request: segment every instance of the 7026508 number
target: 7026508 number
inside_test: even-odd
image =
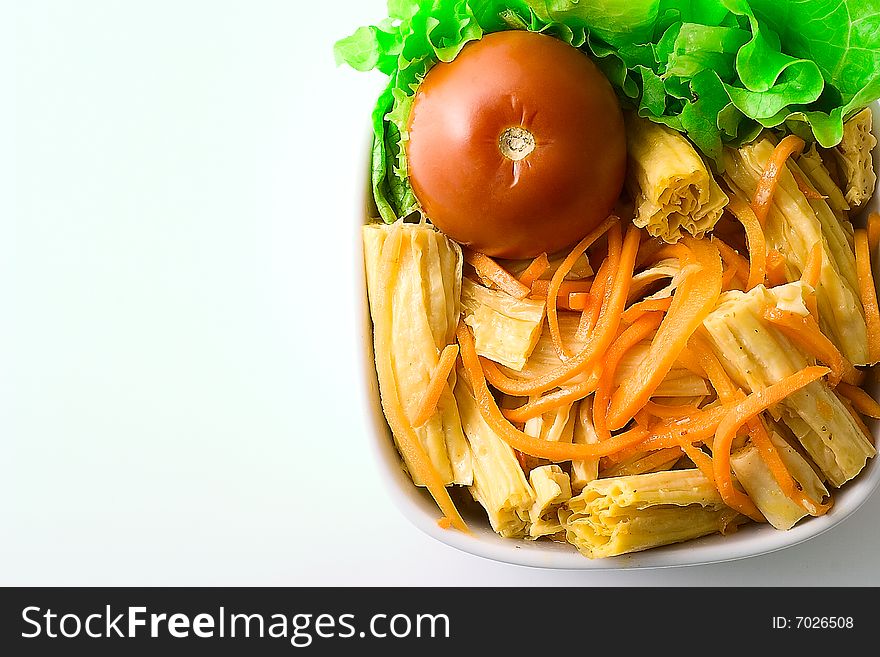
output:
[[[852,617],[794,616],[795,623],[793,627],[803,629],[850,629],[854,627],[854,620]]]

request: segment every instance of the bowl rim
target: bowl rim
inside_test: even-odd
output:
[[[485,516],[475,516],[469,524],[470,534],[443,528],[438,524],[439,510],[425,488],[415,487],[405,470],[382,411],[374,362],[372,328],[363,262],[362,226],[370,220],[369,209],[373,204],[368,166],[366,174],[360,195],[355,195],[356,256],[362,265],[355,267],[355,293],[358,358],[356,363],[362,417],[369,434],[373,459],[390,498],[400,513],[422,532],[433,539],[462,552],[497,562],[540,569],[609,571],[685,567],[720,563],[761,556],[795,546],[830,531],[849,518],[875,495],[880,486],[880,457],[871,458],[859,475],[836,490],[834,507],[823,516],[804,519],[789,530],[778,530],[751,522],[728,535],[715,534],[679,543],[612,557],[591,559],[578,552],[571,544],[504,538],[492,531]],[[880,185],[869,202],[853,219],[857,220],[871,211],[880,211]],[[369,129],[366,148],[360,150],[362,161],[368,162],[373,134]],[[880,100],[871,104],[875,125],[880,126]],[[880,172],[880,144],[872,150],[875,170]],[[874,421],[871,427],[876,446],[880,437],[880,423]],[[880,384],[875,383],[872,391],[877,397]]]

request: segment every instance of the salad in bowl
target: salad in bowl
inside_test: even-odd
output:
[[[747,527],[784,534],[834,513],[836,501],[858,482],[876,480],[874,423],[880,416],[872,369],[880,360],[880,319],[874,275],[880,232],[875,172],[877,100],[880,96],[880,6],[875,2],[712,1],[389,0],[387,18],[336,42],[337,61],[389,77],[372,115],[369,208],[361,228],[375,377],[383,420],[411,486],[426,490],[436,504],[436,523],[443,531],[467,535],[477,522],[505,541],[561,547],[590,560],[607,560],[713,537],[723,541]]]

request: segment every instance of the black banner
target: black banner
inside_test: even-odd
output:
[[[594,649],[629,655],[633,649],[686,650],[687,654],[730,647],[754,649],[807,647],[812,651],[833,646],[836,652],[871,640],[876,624],[875,589],[835,588],[356,588],[7,588],[0,591],[0,647],[5,655],[45,655],[60,654],[119,655],[143,654],[184,655],[399,654],[474,654],[478,646],[515,655],[560,650],[587,654]]]

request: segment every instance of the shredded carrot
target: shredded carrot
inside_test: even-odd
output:
[[[635,303],[628,307],[623,313],[621,317],[623,323],[632,324],[645,314],[657,311],[667,312],[672,302],[672,296],[658,299],[645,299]]]
[[[654,259],[657,261],[672,259],[677,259],[683,262],[689,260],[691,256],[690,249],[680,241],[674,244],[665,244],[655,252]]]
[[[632,454],[634,450],[649,451],[705,441],[713,436],[721,419],[728,407],[721,405],[709,407],[691,415],[678,418],[670,418],[654,425],[645,440],[634,448],[621,451],[608,457],[612,461],[623,460]]]
[[[876,212],[871,212],[868,216],[866,226],[870,254],[876,254],[878,249],[880,246],[880,213]]]
[[[713,442],[713,466],[716,485],[725,503],[732,508],[757,521],[764,520],[763,516],[748,496],[739,491],[733,484],[730,466],[730,449],[740,427],[759,414],[810,383],[824,376],[830,371],[827,367],[809,366],[767,387],[753,393],[727,409],[716,430]]]
[[[585,341],[589,333],[595,328],[601,311],[602,301],[605,296],[605,291],[609,285],[613,284],[614,272],[611,266],[612,264],[607,256],[603,261],[594,279],[594,283],[590,290],[590,294],[593,296],[594,302],[584,309],[577,329],[575,334],[575,338],[580,341]]]
[[[563,360],[571,356],[563,343],[559,326],[556,304],[556,299],[565,278],[578,258],[595,242],[613,226],[619,225],[620,219],[611,214],[607,219],[582,239],[569,253],[554,273],[548,286],[546,314],[552,343],[557,354]]]
[[[563,295],[557,295],[555,306],[557,310],[562,310],[580,312],[601,304],[601,298],[592,292],[582,291],[584,292],[573,292]],[[529,299],[545,301],[547,295],[530,295]]]
[[[739,279],[742,283],[743,287],[747,284],[750,271],[750,265],[747,259],[725,242],[714,235],[711,240],[719,250],[723,261],[727,267],[736,271],[735,278]]]
[[[484,254],[465,249],[465,261],[472,265],[482,279],[490,281],[503,291],[517,299],[524,299],[529,295],[530,289],[518,280],[509,272],[498,264],[494,259]]]
[[[653,426],[654,422],[654,418],[648,413],[647,413],[644,408],[637,412],[633,419],[636,424],[637,425],[644,428],[649,429]]]
[[[876,419],[880,419],[880,404],[863,389],[854,385],[842,383],[836,387],[837,392],[851,402],[852,406],[859,412],[869,417]]]
[[[537,280],[549,269],[550,265],[548,257],[546,253],[542,253],[534,258],[530,264],[520,275],[518,279],[524,286],[531,288],[533,282]]]
[[[738,388],[727,373],[720,361],[705,340],[699,333],[695,333],[689,341],[688,346],[696,356],[700,365],[716,392],[720,401],[725,404],[734,401]]]
[[[715,306],[721,291],[722,267],[720,255],[716,246],[708,240],[685,237],[684,241],[700,271],[685,278],[674,292],[670,308],[663,320],[639,369],[638,374],[625,381],[613,394],[608,412],[608,428],[612,430],[621,429],[648,400],[665,377],[686,345],[689,338]]]
[[[381,404],[388,424],[395,438],[400,452],[410,469],[412,477],[421,480],[428,489],[443,514],[457,530],[470,532],[451,498],[444,482],[422,446],[416,433],[406,414],[397,388],[391,355],[393,338],[391,321],[374,324],[374,331],[377,377],[379,383]],[[382,246],[378,280],[389,280],[392,269],[397,265],[396,254],[400,251],[401,231],[393,231]],[[384,294],[377,295],[377,316],[384,316],[391,302],[391,287],[387,286]]]
[[[676,363],[682,366],[700,378],[706,379],[707,375],[702,367],[698,358],[689,348],[687,345],[680,353],[676,361]]]
[[[852,402],[847,398],[840,394],[839,387],[835,389],[835,393],[850,415],[856,425],[857,425],[869,442],[873,443],[874,439],[873,434],[867,426],[862,416],[853,406]]]
[[[816,200],[823,199],[827,199],[828,197],[821,194],[796,170],[791,170],[791,173],[799,189],[807,199]]]
[[[771,440],[766,428],[760,418],[756,417],[750,424],[750,437],[753,444],[776,482],[787,497],[800,506],[809,514],[815,516],[823,515],[832,507],[832,501],[824,504],[815,501],[806,495],[790,473]]]
[[[592,305],[599,306],[599,299],[589,292],[576,292],[568,295],[567,308],[574,311],[583,311]]]
[[[566,280],[561,283],[557,292],[557,299],[561,299],[573,293],[581,293],[590,292],[593,287],[593,279],[585,280]],[[534,298],[547,299],[551,280],[539,279],[532,282],[529,297]]]
[[[816,289],[819,283],[823,261],[824,248],[821,241],[817,241],[812,246],[801,276],[801,281],[805,284]]]
[[[744,201],[735,195],[731,195],[727,206],[742,224],[745,229],[749,253],[749,273],[746,285],[746,291],[764,282],[766,270],[766,241],[762,225],[752,208]]]
[[[613,464],[609,467],[601,472],[601,477],[616,477],[640,474],[655,471],[659,469],[667,467],[679,459],[682,454],[682,449],[677,447],[674,447],[652,452],[632,462],[628,463]]]
[[[606,440],[610,438],[610,432],[607,427],[606,416],[610,402],[616,373],[619,363],[625,354],[635,346],[653,334],[660,325],[663,319],[663,313],[655,312],[644,315],[620,334],[610,346],[603,359],[604,364],[600,378],[593,397],[593,423],[599,440]]]
[[[690,404],[677,404],[673,405],[667,404],[660,404],[650,400],[646,404],[643,410],[655,417],[663,419],[672,418],[678,418],[696,413],[700,410],[697,406]]]
[[[739,272],[735,267],[725,267],[723,271],[722,284],[722,291],[728,291],[735,288],[735,280],[737,279]]]
[[[774,307],[766,307],[762,314],[763,318],[769,322],[820,362],[828,366],[831,370],[829,377],[829,383],[833,386],[838,385],[841,380],[851,384],[857,384],[861,379],[861,373],[848,361],[831,341],[824,335],[815,319],[812,315],[800,315]]]
[[[787,284],[786,267],[787,261],[784,255],[775,249],[771,249],[767,254],[766,263],[766,280],[767,286],[772,287]]]
[[[527,380],[516,380],[506,376],[496,368],[486,368],[486,375],[495,388],[503,392],[517,396],[529,396],[539,394],[556,387],[575,376],[592,368],[616,336],[632,277],[632,271],[639,242],[639,229],[631,225],[621,247],[619,223],[614,225],[609,234],[609,256],[612,260],[609,272],[614,274],[614,283],[604,289],[602,307],[595,327],[581,351],[550,372]]]
[[[867,234],[865,229],[859,228],[854,230],[855,259],[859,285],[860,296],[864,310],[867,329],[869,359],[872,364],[880,361],[880,312],[872,269]]]
[[[452,525],[452,521],[447,517],[443,516],[437,520],[437,524],[440,528],[445,529],[449,529]]]
[[[791,134],[786,136],[779,142],[764,169],[751,204],[754,212],[759,222],[763,226],[769,211],[774,194],[782,171],[786,166],[786,160],[791,156],[799,154],[805,146],[804,140],[796,135]]]
[[[422,426],[433,416],[443,392],[446,388],[448,377],[454,367],[459,351],[458,345],[450,344],[443,349],[427,386],[424,391],[417,411],[412,422],[413,426],[417,428]]]
[[[584,341],[594,327],[599,313],[601,309],[601,302],[597,301],[587,306],[581,314],[578,326],[575,333],[575,338],[580,341]]]
[[[510,422],[521,423],[563,406],[585,398],[596,390],[599,378],[599,371],[594,371],[588,379],[572,386],[567,386],[546,394],[513,409],[503,410],[502,413]]]
[[[808,311],[812,317],[817,318],[819,317],[818,302],[817,296],[814,289],[814,291],[805,293],[804,298],[804,303]]]
[[[682,439],[680,447],[688,457],[689,457],[708,480],[714,483],[714,470],[711,457],[686,439]]]
[[[720,361],[705,341],[699,334],[695,334],[689,344],[694,349],[697,356],[720,400],[725,404],[730,404],[745,396],[728,375]],[[763,427],[758,418],[748,422],[750,431],[758,430],[757,424]],[[704,472],[708,468],[714,468],[711,464],[700,467]],[[710,477],[714,482],[714,474]],[[693,456],[688,453],[692,460]]]
[[[564,443],[545,440],[531,436],[517,429],[503,416],[492,394],[487,386],[469,327],[464,322],[460,322],[456,332],[461,351],[461,356],[465,371],[471,384],[482,418],[496,434],[513,448],[529,455],[547,459],[556,462],[590,459],[607,455],[632,446],[642,441],[649,433],[643,429],[633,429],[616,436],[607,441],[585,444]]]

